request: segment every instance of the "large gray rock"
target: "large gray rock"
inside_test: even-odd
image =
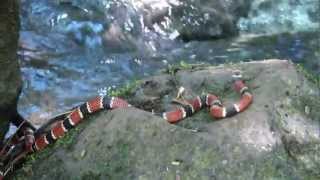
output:
[[[17,0],[4,0],[0,2],[0,65],[1,69],[0,74],[0,141],[2,138],[4,132],[5,134],[5,129],[7,123],[11,120],[17,116],[17,100],[20,92],[21,86],[21,79],[18,61],[17,54],[17,49],[20,23],[19,18],[19,8]]]
[[[250,9],[251,1],[245,0],[202,0],[198,1],[192,0],[188,0],[186,1],[179,1],[179,5],[172,7],[172,17],[173,25],[180,33],[182,38],[186,40],[193,40],[212,39],[216,38],[229,37],[234,35],[238,33],[237,24],[238,20],[242,17],[246,17]]]
[[[186,98],[202,92],[210,92],[220,96],[227,103],[235,101],[239,98],[230,88],[231,73],[235,70],[241,70],[254,96],[254,102],[246,111],[233,117],[217,121],[213,120],[204,109],[200,112],[176,125],[172,125],[160,118],[140,109],[132,108],[121,109],[100,113],[90,118],[53,148],[49,148],[25,164],[15,177],[17,179],[137,179],[263,179],[319,179],[320,136],[319,131],[319,88],[305,79],[290,61],[270,60],[264,61],[214,67],[201,67],[191,68],[172,74],[155,76],[142,81],[141,85],[136,89],[130,99],[133,105],[155,110],[166,109],[165,102],[175,96],[178,86],[184,86],[187,91]]]

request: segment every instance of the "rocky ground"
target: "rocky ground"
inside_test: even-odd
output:
[[[246,179],[319,179],[320,157],[319,111],[320,105],[319,88],[305,77],[303,69],[298,68],[289,61],[271,60],[266,61],[221,65],[216,67],[187,65],[177,68],[173,68],[162,74],[140,81],[138,86],[131,91],[129,100],[134,106],[148,110],[160,111],[169,108],[168,103],[175,95],[179,86],[183,86],[187,89],[186,98],[205,92],[209,92],[217,94],[227,103],[238,101],[238,95],[231,89],[231,75],[234,70],[241,70],[248,85],[254,95],[254,101],[248,110],[233,117],[217,121],[212,119],[204,109],[195,115],[175,125],[170,124],[158,117],[141,109],[131,108],[102,112],[90,118],[52,147],[36,155],[30,156],[21,169],[17,171],[14,179],[135,179],[143,180],[150,179],[174,179],[178,180],[195,179]]]

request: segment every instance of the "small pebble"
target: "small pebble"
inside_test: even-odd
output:
[[[86,150],[82,150],[80,156],[82,159],[86,154]]]
[[[171,164],[177,166],[178,166],[182,163],[181,162],[176,160],[177,161],[172,161]]]
[[[305,112],[308,116],[310,113],[310,107],[309,106],[305,106]]]
[[[222,163],[224,165],[225,165],[229,162],[227,160],[223,160]]]

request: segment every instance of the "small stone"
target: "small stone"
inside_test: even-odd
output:
[[[86,154],[86,150],[82,150],[80,156],[82,159]]]
[[[180,161],[176,160],[174,161],[172,161],[171,164],[177,166],[178,166],[182,163]]]
[[[225,165],[229,162],[227,160],[223,160],[222,163],[224,165]]]
[[[309,106],[305,106],[305,112],[308,116],[310,113],[310,107]]]

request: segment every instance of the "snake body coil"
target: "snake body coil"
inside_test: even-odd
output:
[[[71,129],[78,125],[82,120],[86,118],[91,114],[95,113],[102,110],[110,110],[120,108],[125,108],[131,106],[127,101],[117,97],[99,96],[75,108],[71,111],[61,116],[48,120],[54,122],[49,130],[45,131],[39,130],[35,132],[30,128],[26,127],[23,131],[23,137],[16,137],[7,143],[7,145],[2,148],[0,153],[1,161],[6,163],[6,167],[0,170],[0,180],[3,178],[13,165],[28,154],[42,150],[62,137]],[[181,107],[171,111],[162,113],[162,118],[171,123],[176,123],[187,117],[189,117],[204,107],[208,107],[211,116],[215,119],[219,119],[233,116],[240,112],[244,111],[252,103],[253,97],[248,88],[239,75],[235,79],[233,84],[235,91],[241,95],[240,101],[228,107],[224,106],[217,96],[212,94],[208,94],[201,96],[197,96],[193,99],[189,100],[185,100],[181,103]],[[13,154],[10,152],[16,152]]]

